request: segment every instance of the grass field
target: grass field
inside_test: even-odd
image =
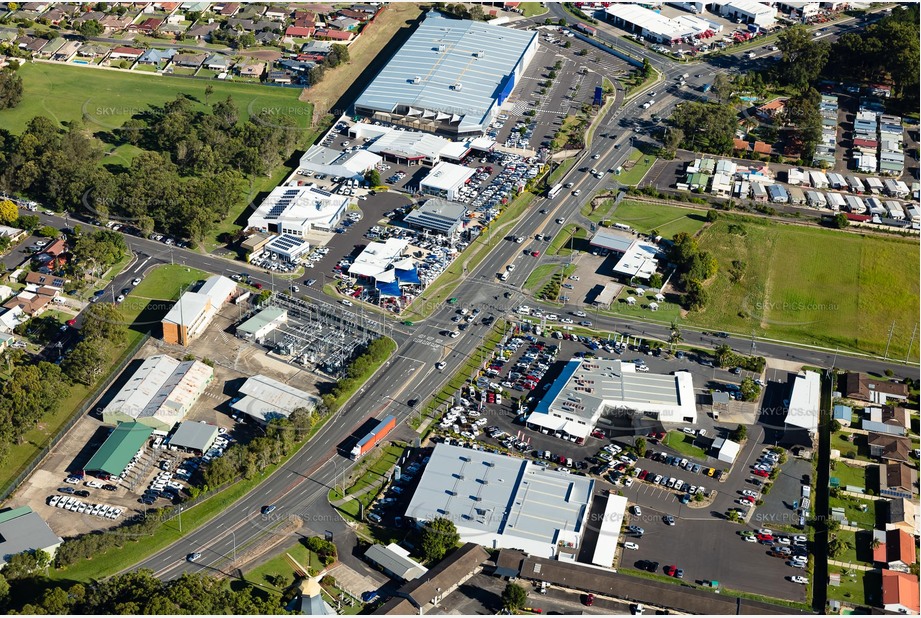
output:
[[[537,266],[529,275],[523,287],[528,290],[533,290],[538,289],[543,286],[550,277],[557,272],[559,268],[559,264],[542,264],[544,265]]]
[[[865,590],[865,573],[852,569],[845,569],[841,567],[831,565],[828,567],[829,573],[834,573],[841,574],[840,586],[827,586],[827,595],[829,600],[838,600],[844,603],[859,605],[866,605]],[[846,575],[843,571],[847,571]]]
[[[386,447],[384,451],[377,454],[378,456],[371,466],[349,487],[345,491],[346,495],[354,494],[373,484],[378,483],[383,480],[385,476],[391,470],[405,450],[405,446],[396,444]]]
[[[842,495],[839,497],[830,497],[829,502],[830,508],[845,508],[845,517],[857,527],[868,529],[873,529],[876,524],[875,507],[876,502],[874,498],[860,499],[846,495]],[[866,511],[860,510],[865,506],[867,507]]]
[[[679,431],[669,431],[666,435],[665,444],[674,449],[681,454],[687,457],[697,458],[699,460],[705,460],[707,456],[705,451],[693,445],[693,437]]]
[[[633,165],[628,169],[626,164],[620,175],[612,175],[612,179],[617,180],[620,184],[628,186],[634,186],[639,184],[648,171],[654,164],[656,160],[655,156],[645,154],[637,149],[633,149],[630,154],[628,159]]]
[[[546,251],[546,255],[562,255],[560,256],[570,255],[576,247],[582,244],[580,241],[587,239],[588,233],[586,229],[580,226],[573,224],[568,224],[556,235]],[[573,250],[570,249],[570,238],[574,246]]]
[[[323,566],[317,555],[308,549],[301,543],[297,543],[266,562],[244,573],[244,580],[255,586],[281,594],[295,582],[295,573],[286,560],[287,553],[302,566],[315,572],[322,570]]]
[[[679,232],[695,233],[706,225],[706,215],[700,211],[670,206],[624,200],[609,215],[612,221],[626,224],[641,233],[649,233],[655,229],[663,238],[671,238]],[[602,208],[596,209],[596,213],[606,210]]]
[[[537,15],[541,15],[548,12],[548,9],[540,2],[522,2],[519,6],[525,17],[532,17]]]
[[[847,486],[854,486],[866,488],[867,469],[855,466],[851,466],[838,462],[830,472],[830,476],[839,479],[840,486],[843,490]],[[871,473],[876,473],[876,467],[870,467]]]
[[[205,110],[205,88],[209,85],[214,89],[207,101],[212,104],[229,96],[233,98],[239,110],[241,120],[247,119],[251,114],[268,108],[277,114],[287,114],[296,120],[301,127],[308,128],[311,120],[311,105],[298,101],[299,90],[214,80],[193,80],[47,63],[27,63],[18,71],[23,80],[24,100],[15,108],[0,111],[0,125],[14,133],[20,133],[34,116],[43,115],[59,123],[71,122],[82,119],[93,132],[107,132],[119,127],[135,114],[145,111],[152,105],[161,105],[182,93],[189,95],[199,109]]]
[[[829,347],[882,354],[885,350],[890,327],[895,327],[889,348],[890,358],[905,358],[919,311],[919,267],[916,241],[870,235],[865,236],[809,227],[773,223],[749,217],[722,217],[699,236],[701,249],[711,252],[720,264],[718,273],[709,285],[710,299],[704,311],[689,314],[693,325],[779,338]],[[740,261],[742,278],[733,282],[728,273],[734,260]],[[920,346],[914,345],[913,358],[917,360]],[[732,233],[728,227],[733,224],[740,233]]]

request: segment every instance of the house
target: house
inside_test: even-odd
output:
[[[3,305],[4,309],[0,314],[0,332],[7,333],[12,333],[16,326],[28,320],[28,316],[23,312],[22,308],[18,306],[11,308],[7,308]]]
[[[208,57],[204,63],[206,68],[213,71],[223,72],[229,70],[231,63],[230,59],[226,56],[221,54],[215,53]]]
[[[908,573],[884,569],[882,569],[882,603],[884,610],[906,614],[918,614],[921,609],[921,594],[919,594],[919,581],[917,577]]]
[[[786,99],[777,98],[756,108],[755,113],[758,117],[764,120],[772,120],[783,113],[785,109]]]
[[[199,54],[177,54],[173,59],[173,64],[184,67],[191,68],[198,68],[209,58],[209,54],[205,53]]]
[[[260,78],[265,71],[266,66],[265,63],[257,63],[240,67],[238,64],[238,74],[243,77],[251,77]]]
[[[82,24],[91,21],[95,21],[101,24],[102,20],[106,17],[105,13],[98,11],[89,11],[79,16],[72,19],[71,24],[75,29],[79,29]]]
[[[880,495],[891,497],[911,499],[914,488],[918,481],[917,471],[908,465],[902,462],[889,462],[879,466],[879,473]]]
[[[80,47],[76,54],[82,58],[88,58],[93,59],[108,54],[109,49],[101,45],[95,44],[87,44]]]
[[[868,443],[870,451],[870,455],[885,461],[894,461],[908,463],[910,462],[911,440],[906,437],[884,434],[874,433],[872,432],[868,434]]]
[[[302,46],[300,52],[302,54],[317,57],[320,59],[328,55],[332,47],[333,43],[329,41],[324,41],[312,40]]]
[[[58,293],[62,292],[65,284],[65,278],[53,275],[48,275],[36,272],[28,272],[25,278],[25,283],[40,287],[45,287],[54,290]]]
[[[835,405],[833,408],[832,418],[842,426],[846,427],[850,426],[852,419],[852,408],[844,405]]]
[[[287,18],[289,14],[289,10],[283,7],[277,7],[273,6],[267,8],[264,15],[267,19],[279,21]]]
[[[281,38],[279,34],[269,30],[263,30],[265,31],[258,32],[255,36],[257,43],[264,45],[270,45],[275,43]]]
[[[56,7],[44,14],[42,17],[47,20],[52,25],[56,26],[60,25],[61,21],[67,17],[67,13],[60,8]]]
[[[397,590],[391,602],[399,603],[402,599],[410,602],[410,608],[421,608],[441,599],[460,586],[481,569],[481,565],[488,556],[483,548],[473,542],[468,542],[450,554],[423,575],[410,581]],[[388,605],[386,604],[374,612],[379,614]],[[417,609],[406,613],[419,613]]]
[[[197,24],[191,28],[186,33],[186,37],[194,39],[198,41],[206,40],[210,40],[211,33],[220,28],[220,23],[216,22],[205,24]]]
[[[164,50],[150,49],[146,50],[143,55],[137,59],[139,64],[159,65],[164,62],[168,61],[174,57],[177,53],[176,49],[171,48]]]
[[[894,399],[905,400],[908,396],[908,387],[904,384],[888,381],[884,379],[874,379],[866,374],[850,372],[839,378],[838,389],[845,398],[874,403],[885,403],[887,399]]]
[[[51,43],[48,39],[40,38],[33,38],[25,47],[26,50],[35,53],[39,53],[43,48]]]
[[[315,29],[311,27],[303,27],[289,26],[285,31],[284,40],[288,43],[293,42],[293,38],[310,38],[314,33]]]
[[[291,84],[294,80],[294,74],[290,71],[269,71],[267,78],[268,82],[279,84]]]
[[[26,291],[22,291],[16,296],[6,301],[3,305],[6,309],[19,309],[25,315],[32,317],[40,315],[43,311],[47,309],[49,304],[56,295],[52,291],[45,288],[39,288],[43,293]],[[51,293],[44,293],[45,290]]]
[[[881,416],[880,421],[883,423],[905,428],[906,430],[910,429],[910,417],[907,410],[905,408],[898,406],[884,406],[881,411]]]
[[[148,18],[137,24],[131,24],[127,29],[128,32],[143,33],[143,34],[152,35],[163,25],[164,20],[161,18]]]
[[[221,4],[215,5],[214,9],[219,16],[226,17],[232,17],[238,13],[240,9],[241,5],[238,3],[227,3],[225,4]]]
[[[365,13],[345,8],[347,9],[341,9],[337,11],[337,15],[343,17],[355,20],[361,22],[367,19],[368,16]]]
[[[361,23],[357,20],[350,18],[340,16],[328,22],[327,23],[327,27],[334,30],[348,32],[356,30]]]
[[[756,140],[753,144],[752,148],[754,153],[764,155],[771,155],[772,151],[772,146],[765,142]]]
[[[913,536],[902,530],[895,529],[886,531],[874,531],[882,532],[883,542],[873,549],[873,561],[884,565],[890,570],[908,573],[910,566],[916,562],[916,550]]]
[[[892,498],[883,502],[886,504],[884,519],[887,530],[896,528],[904,530],[910,534],[917,536],[921,535],[921,518],[919,518],[918,507],[914,499],[904,498]]]
[[[322,40],[327,40],[346,43],[350,42],[354,37],[353,33],[346,31],[331,30],[327,28],[319,29],[315,32],[315,38]]]
[[[142,56],[145,51],[141,49],[123,46],[113,48],[109,54],[109,59],[126,59],[135,60]]]

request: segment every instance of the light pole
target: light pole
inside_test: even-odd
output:
[[[220,527],[223,528],[231,533],[232,537],[233,547],[233,558],[234,564],[236,561],[236,549],[235,532],[232,530],[227,528],[225,524],[221,524]]]
[[[182,529],[181,514],[183,510],[183,508],[180,504],[179,509],[178,518],[179,526],[179,530],[180,534],[182,533]]]

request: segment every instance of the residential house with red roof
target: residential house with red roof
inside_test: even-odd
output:
[[[884,569],[882,569],[882,605],[885,610],[895,612],[911,614],[919,614],[921,610],[921,593],[919,593],[919,581],[917,577],[908,573]]]

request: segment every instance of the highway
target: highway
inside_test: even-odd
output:
[[[326,503],[327,493],[353,464],[337,454],[336,447],[367,419],[394,413],[401,425],[396,432],[402,436],[412,435],[406,422],[456,372],[467,357],[478,353],[487,328],[475,321],[456,339],[445,338],[439,332],[455,328],[450,321],[456,307],[443,305],[427,319],[412,326],[395,325],[392,333],[399,347],[393,358],[299,453],[244,498],[226,508],[210,522],[132,568],[151,568],[159,577],[169,579],[186,572],[231,573],[235,555],[250,559],[265,548],[283,540],[272,552],[290,543],[277,535],[294,537],[331,531],[339,538],[351,532]],[[582,201],[571,194],[578,189],[584,197],[613,184],[607,172],[599,179],[578,170],[582,167],[595,167],[603,173],[622,164],[632,139],[643,135],[632,130],[634,118],[658,111],[662,114],[694,94],[718,69],[704,62],[677,64],[655,54],[648,54],[649,61],[664,74],[664,82],[650,84],[644,91],[658,91],[654,108],[641,112],[639,106],[649,98],[640,93],[609,112],[597,131],[595,139],[562,182],[572,182],[574,187],[552,201],[538,198],[508,234],[532,239],[537,232],[554,234],[561,228],[554,220],[576,221]],[[522,303],[540,307],[533,299],[525,299],[520,287],[540,259],[523,255],[532,246],[492,237],[479,240],[495,245],[487,257],[467,275],[454,294],[463,306],[479,308],[500,318]],[[285,287],[288,280],[274,280],[268,273],[247,265],[127,235],[125,238],[139,260],[113,282],[112,290],[121,289],[134,277],[157,264],[174,263],[222,274],[246,272],[265,287]],[[906,372],[904,366],[871,359],[860,359],[828,351],[757,340],[756,353],[815,366],[879,372],[891,367],[897,374]],[[667,338],[669,327],[593,314],[594,327],[640,337]],[[682,326],[684,344],[710,347],[724,342],[741,352],[750,353],[753,341],[746,337],[716,338]],[[602,24],[598,35],[638,53],[639,49],[607,31],[610,27]],[[317,302],[330,302],[320,290],[302,287],[302,294]],[[510,263],[518,265],[507,283],[498,281],[496,277]],[[60,217],[41,214],[43,222],[59,226],[73,223]],[[679,74],[691,75],[684,90],[672,88]],[[259,513],[262,505],[277,504],[277,510],[266,518]],[[295,516],[304,524],[297,530],[289,529],[288,522]],[[193,551],[203,555],[195,564],[185,559]],[[441,359],[448,364],[442,373],[433,367]],[[411,399],[420,399],[415,409],[406,404]],[[563,311],[577,310],[578,305],[568,305]],[[554,13],[564,11],[558,5],[551,5]],[[607,132],[614,138],[596,136]],[[547,244],[533,246],[543,251]]]

